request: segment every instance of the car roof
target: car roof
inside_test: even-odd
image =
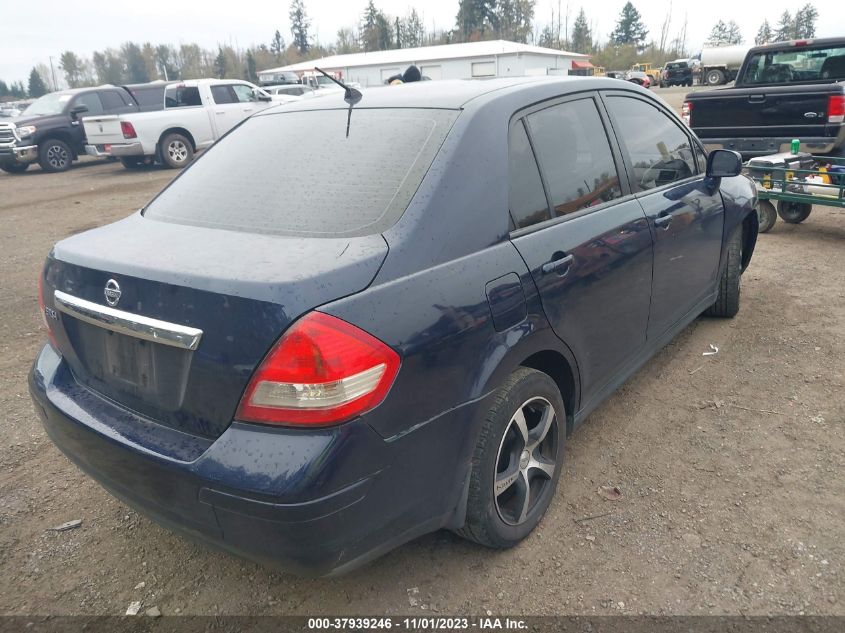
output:
[[[363,96],[356,108],[427,108],[460,109],[466,107],[475,100],[487,100],[520,92],[536,94],[540,99],[591,89],[621,89],[618,80],[601,78],[570,76],[565,77],[549,76],[501,78],[490,79],[421,81],[395,86],[384,86],[361,89]],[[285,111],[323,110],[349,107],[343,100],[343,91],[337,93],[284,106],[283,111],[272,107],[255,116]]]
[[[845,37],[834,37],[832,38],[811,38],[785,41],[757,46],[749,49],[748,53],[755,53],[773,51],[794,50],[799,51],[804,48],[815,48],[838,47],[845,46]]]

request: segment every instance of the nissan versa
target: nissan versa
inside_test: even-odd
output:
[[[257,113],[216,144],[140,211],[121,221],[62,240],[50,252],[40,279],[40,297],[49,337],[29,376],[31,393],[51,439],[77,464],[116,496],[166,526],[254,559],[308,575],[347,571],[423,533],[446,527],[494,549],[514,546],[534,529],[551,503],[562,468],[565,439],[604,398],[699,314],[732,317],[739,307],[741,273],[749,263],[757,236],[756,194],[735,153],[721,149],[707,156],[691,131],[659,100],[633,84],[593,78],[521,78],[484,81],[424,82],[305,101]]]

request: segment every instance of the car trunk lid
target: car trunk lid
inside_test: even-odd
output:
[[[120,222],[58,242],[47,262],[45,277],[45,306],[58,346],[79,384],[158,424],[203,437],[216,439],[229,425],[251,374],[283,331],[302,314],[332,300],[357,292],[370,285],[388,250],[381,235],[346,238],[290,238],[158,222],[137,214]]]

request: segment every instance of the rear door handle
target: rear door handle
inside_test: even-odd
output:
[[[671,214],[666,212],[662,212],[659,216],[654,219],[655,226],[666,228],[671,222],[673,218]]]
[[[753,94],[748,96],[748,101],[752,103],[759,102],[764,102],[766,99],[766,95],[753,95]]]
[[[574,260],[574,256],[570,254],[563,257],[563,253],[558,252],[553,255],[553,259],[543,264],[541,269],[544,274],[548,274],[559,270],[565,268],[567,269],[559,274],[565,275],[568,271],[571,264]]]
[[[215,111],[216,114],[221,115],[225,114],[225,111]]]

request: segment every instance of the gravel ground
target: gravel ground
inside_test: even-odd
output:
[[[30,404],[25,377],[44,337],[37,318],[36,275],[50,247],[57,239],[125,216],[141,205],[175,175],[165,170],[130,172],[113,163],[85,161],[67,173],[51,175],[34,168],[22,176],[0,175],[0,402],[3,424],[0,460],[0,614],[122,614],[133,600],[167,614],[352,614],[509,613],[532,614],[845,614],[843,587],[845,492],[842,477],[845,455],[843,388],[845,357],[845,211],[818,206],[802,226],[779,224],[758,242],[758,250],[743,280],[742,310],[733,321],[698,319],[595,411],[568,443],[564,476],[551,509],[537,531],[514,550],[494,553],[442,531],[419,539],[346,577],[302,581],[177,538],[121,504],[73,467],[47,439]],[[601,486],[619,486],[623,497],[608,502],[597,493]],[[81,518],[81,527],[58,533],[48,528]],[[719,347],[717,356],[702,356],[711,343]],[[683,91],[660,91],[678,100]]]

